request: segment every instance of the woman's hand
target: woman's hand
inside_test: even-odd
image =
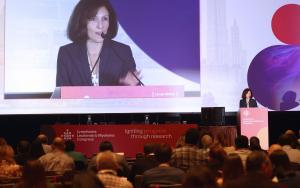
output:
[[[137,79],[141,79],[141,71],[133,71],[135,72],[129,71],[126,75],[126,76],[120,79],[119,82],[121,85],[134,86],[138,85],[139,84],[139,80]]]

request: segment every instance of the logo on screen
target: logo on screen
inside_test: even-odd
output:
[[[66,129],[61,136],[64,140],[72,140],[70,139],[74,138],[74,134],[70,131],[68,130],[70,129]]]

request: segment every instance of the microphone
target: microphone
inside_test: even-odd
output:
[[[131,70],[130,69],[128,66],[128,65],[127,61],[123,59],[115,49],[111,46],[111,48],[114,53],[121,61],[125,63],[126,67],[127,69],[128,67],[128,70],[135,78],[138,82],[138,85],[144,86],[144,83],[139,79],[135,73]],[[101,35],[101,37],[105,40],[111,40],[109,36],[109,34],[106,34],[102,32]]]

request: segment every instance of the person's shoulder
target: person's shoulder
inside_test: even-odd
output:
[[[110,43],[113,47],[118,48],[130,48],[129,45],[127,45],[123,43],[112,40],[109,40]]]
[[[83,47],[84,44],[82,43],[77,43],[73,42],[68,44],[67,44],[60,47],[60,50],[64,50],[71,51],[77,50]]]

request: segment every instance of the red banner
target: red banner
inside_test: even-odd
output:
[[[89,157],[98,152],[100,142],[104,141],[108,141],[112,142],[114,148],[114,152],[120,152],[124,153],[126,157],[135,157],[135,153],[143,152],[143,147],[145,143],[150,143],[154,142],[159,143],[165,143],[169,144],[173,147],[175,147],[177,141],[181,136],[185,134],[186,130],[190,128],[195,128],[198,126],[190,123],[189,125],[183,124],[145,125],[144,124],[140,125],[94,125],[90,126],[86,125],[54,125],[53,128],[56,135],[61,137],[66,140],[71,139],[75,142],[76,150],[81,152],[85,154]]]

